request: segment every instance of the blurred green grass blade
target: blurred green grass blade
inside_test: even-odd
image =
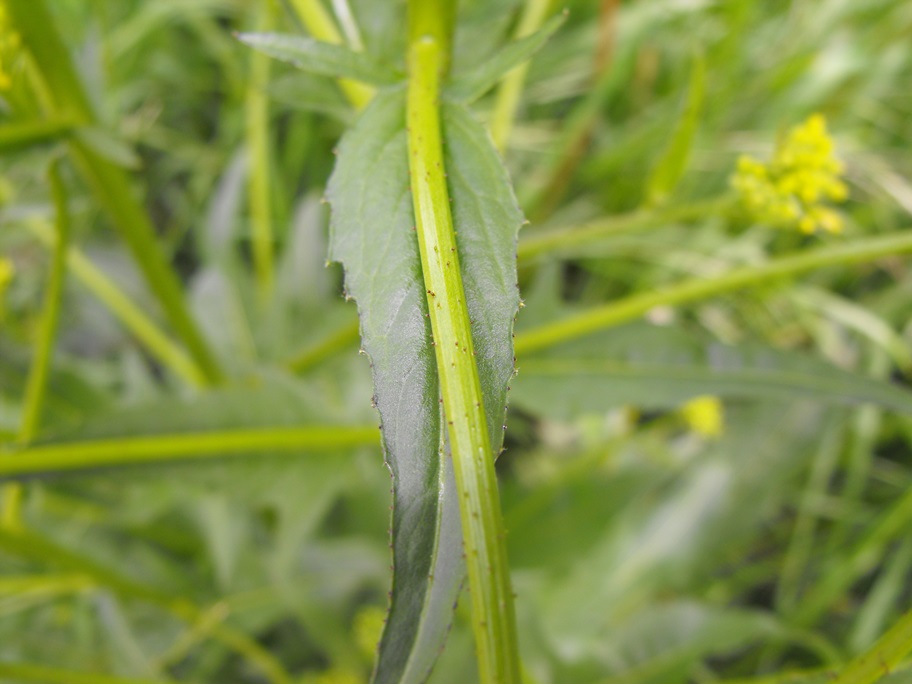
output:
[[[468,73],[455,75],[445,89],[445,95],[457,102],[470,103],[482,96],[499,82],[507,73],[528,60],[545,45],[548,40],[562,25],[566,19],[566,14],[562,13],[546,22],[542,28],[532,34],[511,42],[488,59]]]
[[[157,298],[168,319],[208,382],[213,383],[221,381],[222,373],[209,346],[187,308],[181,284],[165,259],[150,220],[134,197],[128,180],[123,171],[80,143],[73,142],[71,146],[71,155],[92,189],[98,202],[110,217],[129,247],[150,288]]]
[[[751,286],[774,282],[778,279],[796,276],[817,269],[863,263],[912,251],[912,234],[907,230],[879,236],[859,239],[832,246],[821,247],[778,258],[761,265],[741,267],[715,278],[695,278],[655,291],[635,294],[518,334],[515,342],[516,354],[526,354],[543,349],[639,318],[657,306],[674,306],[706,299]]]
[[[376,444],[377,428],[364,426],[339,426],[333,427],[268,428],[189,434],[159,435],[41,445],[13,451],[0,451],[0,479],[29,477],[99,468],[217,458],[222,458],[229,455],[265,451],[336,451],[353,447]]]
[[[859,578],[875,569],[882,560],[885,549],[899,538],[905,538],[912,523],[912,489],[904,494],[866,526],[863,536],[854,546],[835,558],[822,574],[809,588],[791,618],[793,623],[804,626],[813,624],[825,613],[826,609],[839,599]]]
[[[368,54],[353,51],[342,46],[302,36],[274,33],[240,33],[237,37],[243,43],[271,57],[286,62],[311,73],[336,78],[349,79],[378,86],[390,85],[402,79],[401,74],[379,62]]]
[[[44,400],[58,326],[66,270],[70,231],[70,218],[66,190],[60,175],[59,162],[55,161],[48,172],[55,212],[56,238],[37,339],[34,349],[34,356],[25,390],[22,425],[19,436],[21,442],[26,444],[32,441],[39,432]]]
[[[7,0],[6,5],[15,26],[33,57],[47,86],[47,91],[53,99],[58,114],[81,125],[90,125],[94,123],[95,113],[66,45],[55,25],[44,0]]]
[[[204,613],[190,601],[166,590],[140,583],[80,553],[71,550],[32,530],[24,529],[16,530],[0,527],[0,549],[9,554],[49,565],[56,568],[86,575],[105,587],[125,597],[139,599],[160,607],[186,622],[195,622],[204,617]],[[226,625],[218,625],[211,630],[212,637],[244,657],[261,670],[273,684],[290,684],[291,679],[276,659],[265,649],[246,635]]]
[[[184,349],[171,340],[123,290],[89,260],[82,251],[75,246],[70,246],[67,251],[67,267],[74,277],[96,297],[121,323],[154,358],[191,386],[202,386],[206,384],[206,378]],[[46,224],[36,219],[27,223],[27,227],[45,244],[54,248],[56,241],[54,234]]]
[[[38,682],[42,684],[173,684],[175,680],[167,679],[143,679],[132,677],[121,677],[104,674],[87,673],[26,663],[7,662],[0,660],[0,677],[8,678],[18,682]]]
[[[803,397],[836,405],[874,403],[902,413],[912,413],[912,393],[898,385],[841,369],[811,355],[780,351],[756,344],[730,347],[675,328],[636,324],[554,348],[544,354],[522,356],[518,365],[519,372],[512,384],[512,399],[518,404],[541,415],[559,415],[567,418],[589,412],[598,412],[629,404],[655,409],[673,408],[689,398],[703,394],[711,394],[723,397],[781,400]]]
[[[98,202],[104,209],[129,246],[150,288],[155,294],[172,325],[209,381],[216,382],[222,377],[215,359],[187,309],[180,282],[172,271],[157,241],[155,230],[147,214],[133,195],[128,178],[123,171],[84,143],[74,139],[69,144],[71,156],[84,175]],[[57,110],[51,114],[72,119],[81,124],[95,125],[95,116],[87,95],[60,33],[44,0],[10,0],[7,5],[14,23],[46,84]]]
[[[694,140],[698,129],[706,91],[706,62],[702,54],[697,53],[693,58],[689,87],[686,104],[682,111],[669,143],[653,170],[647,186],[647,203],[652,204],[661,204],[670,196],[683,176],[686,170]]]
[[[834,684],[871,684],[882,679],[901,663],[912,650],[912,610],[903,616],[867,651],[856,658],[843,669],[838,678],[834,679]]]
[[[839,413],[832,419],[823,424],[820,442],[813,459],[807,483],[802,489],[797,506],[797,511],[790,539],[782,561],[782,566],[777,580],[774,600],[777,612],[788,615],[800,601],[802,586],[806,579],[814,552],[821,553],[815,546],[815,538],[818,526],[818,504],[826,495],[837,468],[839,458],[844,448],[846,437],[844,413]]]
[[[291,359],[287,363],[288,368],[294,373],[299,374],[317,366],[323,361],[341,350],[351,347],[359,341],[359,327],[358,322],[354,321],[350,324],[339,328],[317,342],[299,352]]]
[[[857,612],[848,641],[851,652],[860,652],[870,647],[883,631],[886,624],[902,603],[902,597],[907,588],[906,579],[912,566],[912,538],[905,538],[886,561],[882,571],[866,597],[864,603]]]
[[[497,92],[494,107],[491,114],[490,127],[492,139],[496,148],[503,152],[507,146],[520,100],[528,69],[528,63],[521,64],[505,77]],[[553,0],[526,0],[516,31],[516,38],[521,39],[536,31],[542,25]]]
[[[49,120],[27,121],[10,123],[0,126],[0,152],[5,153],[16,152],[40,145],[50,144],[64,140],[77,128],[74,123],[67,119],[51,119]]]

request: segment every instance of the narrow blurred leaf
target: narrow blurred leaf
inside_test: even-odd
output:
[[[560,14],[551,19],[538,31],[521,39],[511,42],[479,66],[467,73],[455,76],[446,90],[447,95],[455,101],[468,103],[477,99],[495,85],[510,71],[532,57],[564,23],[567,14]]]
[[[780,351],[758,345],[732,347],[703,340],[680,329],[635,324],[562,346],[545,353],[523,358],[519,364],[519,375],[513,383],[513,401],[539,414],[568,417],[588,412],[596,412],[626,404],[652,408],[671,408],[696,395],[711,394],[726,397],[759,398],[786,400],[804,397],[830,404],[874,403],[902,412],[912,412],[912,393],[898,386],[844,370],[808,355]]]
[[[687,101],[681,113],[669,144],[655,166],[648,184],[647,199],[650,204],[661,204],[673,191],[685,172],[693,143],[698,127],[706,91],[706,64],[702,55],[698,54],[693,58]]]
[[[75,129],[75,137],[99,156],[118,166],[129,169],[138,169],[141,165],[140,158],[128,144],[109,132],[98,126],[92,126]]]
[[[0,126],[0,152],[6,153],[13,152],[39,145],[53,143],[63,139],[70,135],[74,128],[73,123],[67,120],[59,119],[44,120],[10,123]]]
[[[347,78],[375,85],[388,85],[400,79],[400,75],[390,68],[385,66],[366,53],[355,52],[344,47],[302,36],[270,33],[242,33],[237,36],[240,41],[272,57],[291,64],[305,71],[335,78]]]
[[[380,94],[340,143],[338,161],[327,192],[332,206],[330,256],[345,266],[347,291],[358,301],[363,347],[371,360],[387,462],[394,478],[393,536],[394,573],[390,611],[374,677],[375,682],[424,682],[444,642],[463,575],[461,534],[455,490],[441,422],[438,381],[410,198],[403,93],[399,91]],[[518,303],[515,266],[515,239],[522,220],[503,167],[480,125],[460,105],[444,107],[443,123],[449,184],[468,306],[476,336],[474,340],[492,446],[500,448],[508,382],[513,373],[511,330]]]

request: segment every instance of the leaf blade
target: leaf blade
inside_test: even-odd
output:
[[[305,71],[325,76],[351,79],[374,85],[388,85],[397,81],[400,75],[363,53],[355,52],[344,47],[303,36],[273,33],[241,33],[236,36],[243,43],[269,56],[291,64]]]
[[[532,57],[562,25],[566,19],[566,14],[562,13],[548,20],[542,28],[532,34],[510,43],[496,53],[479,67],[468,73],[455,76],[446,89],[446,94],[456,102],[469,103],[477,99],[496,84],[510,71]]]
[[[464,574],[458,504],[439,403],[439,388],[422,275],[409,188],[403,94],[399,89],[379,93],[340,143],[337,164],[326,193],[332,206],[329,258],[344,264],[346,292],[358,302],[363,347],[371,360],[377,408],[381,418],[386,461],[393,476],[394,505],[392,527],[394,569],[390,608],[373,682],[424,682],[444,642]],[[502,444],[507,385],[513,373],[511,328],[519,300],[516,287],[515,244],[522,218],[509,186],[506,172],[481,127],[462,106],[447,104],[443,111],[446,157],[458,245],[492,446],[496,452]]]

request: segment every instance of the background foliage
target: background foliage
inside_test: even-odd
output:
[[[529,225],[521,232],[520,286],[526,305],[517,318],[518,373],[511,391],[505,454],[498,460],[525,670],[531,682],[817,681],[871,645],[909,606],[912,545],[906,533],[912,517],[908,374],[912,365],[912,273],[902,256],[770,280],[677,307],[652,307],[645,318],[523,356],[523,332],[594,306],[823,245],[872,239],[907,227],[912,204],[911,6],[903,1],[568,2],[568,20],[532,62],[505,159]],[[129,681],[248,682],[366,682],[388,590],[389,478],[380,457],[368,364],[357,352],[354,307],[342,300],[340,269],[325,266],[327,211],[321,203],[339,137],[356,115],[337,83],[274,63],[265,69],[232,32],[274,27],[299,30],[291,8],[237,0],[56,0],[49,4],[99,118],[79,142],[129,175],[190,300],[192,313],[230,380],[213,391],[194,388],[103,306],[70,260],[48,393],[37,439],[48,444],[111,437],[319,425],[349,435],[349,446],[330,448],[276,431],[267,447],[225,459],[46,474],[26,481],[21,526],[0,529],[0,677],[5,681],[77,681],[73,672],[116,675]],[[63,144],[53,130],[36,145],[22,143],[28,126],[50,119],[12,90],[3,98],[0,308],[0,432],[8,446],[19,440],[27,376],[53,256],[43,240],[55,217],[45,171]],[[812,234],[764,223],[732,199],[728,181],[742,153],[770,160],[778,137],[816,112],[824,115],[845,166],[849,200],[840,207],[843,232]],[[126,247],[74,165],[62,163],[75,247],[159,324],[168,327]],[[454,69],[481,64],[514,30],[519,2],[461,2]],[[401,2],[352,1],[366,51],[392,68],[402,68],[404,37]],[[464,600],[432,682],[472,682],[476,674]],[[267,299],[257,265],[257,228],[264,218],[275,232],[275,279]],[[616,228],[597,239],[534,242],[539,236],[608,217]],[[0,44],[3,72],[17,78],[16,41],[6,33]],[[30,663],[71,673],[17,669],[4,663]],[[488,95],[474,107],[484,120],[495,99]],[[699,394],[722,397],[694,405],[680,406]],[[230,433],[215,454],[235,450]]]

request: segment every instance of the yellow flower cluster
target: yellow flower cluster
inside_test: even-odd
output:
[[[824,118],[818,114],[811,116],[802,124],[791,129],[778,143],[772,161],[766,164],[746,154],[740,158],[731,182],[746,207],[757,221],[783,227],[797,227],[801,232],[810,234],[820,230],[837,233],[842,230],[843,223],[840,215],[824,203],[828,201],[842,202],[847,198],[848,189],[841,179],[845,166],[835,157],[834,142],[827,132]]]
[[[12,78],[11,67],[20,46],[20,35],[13,30],[6,5],[0,0],[0,91],[9,90],[12,86]]]
[[[724,416],[722,404],[718,397],[707,395],[702,395],[694,398],[685,403],[680,409],[680,414],[691,430],[702,436],[714,439],[720,437],[724,430]]]

